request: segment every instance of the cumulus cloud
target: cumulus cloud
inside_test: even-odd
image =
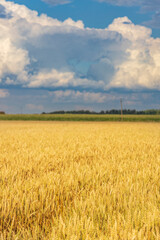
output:
[[[0,73],[1,85],[5,86],[14,85],[19,85],[25,88],[65,88],[70,90],[74,88],[95,90],[95,89],[104,90],[111,88],[123,87],[130,88],[139,88],[160,89],[160,39],[155,39],[151,37],[151,29],[132,23],[127,17],[115,19],[111,25],[104,29],[85,28],[82,21],[74,21],[70,18],[62,22],[43,14],[39,16],[37,12],[28,9],[27,7],[3,0],[0,0],[0,5],[8,16],[0,18],[0,54],[1,58],[0,67]]]
[[[32,88],[43,87],[75,87],[79,86],[96,88],[98,84],[101,88],[105,86],[103,81],[99,81],[98,83],[96,81],[91,80],[84,78],[80,78],[76,77],[74,72],[66,72],[58,71],[55,69],[53,69],[49,72],[46,70],[42,72],[40,72],[36,75],[34,75],[28,80],[31,82],[27,83],[27,86]]]
[[[117,70],[111,82],[110,86],[131,88],[142,87],[160,89],[160,39],[154,39],[150,37],[151,31],[150,29],[140,26],[136,26],[126,17],[124,18],[120,18],[115,20],[109,27],[110,30],[119,32],[126,38],[132,42],[131,46],[125,50],[128,54],[127,59],[120,64],[116,66]]]
[[[46,4],[55,5],[61,5],[70,3],[72,1],[66,0],[44,0],[42,1],[48,3]]]

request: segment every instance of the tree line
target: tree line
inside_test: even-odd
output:
[[[109,110],[102,110],[99,112],[87,110],[79,110],[67,111],[61,110],[63,111],[56,111],[45,113],[47,112],[42,112],[42,114],[102,114],[100,115],[107,114],[121,114],[121,110],[113,109]],[[140,110],[140,111],[133,109],[134,110],[130,109],[123,109],[123,114],[128,115],[156,115],[160,114],[160,109],[156,109]]]

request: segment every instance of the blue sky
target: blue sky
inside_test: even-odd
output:
[[[122,98],[124,103],[124,108],[139,109],[160,108],[160,2],[157,0],[90,0],[36,0],[32,1],[26,0],[18,0],[12,1],[0,0],[0,44],[1,54],[0,71],[0,109],[9,113],[40,113],[43,111],[88,109],[97,111],[115,108],[120,108],[120,98]]]

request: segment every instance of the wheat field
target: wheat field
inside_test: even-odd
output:
[[[0,240],[7,240],[95,240],[145,240],[160,239],[160,123],[109,123],[43,122],[0,122]]]

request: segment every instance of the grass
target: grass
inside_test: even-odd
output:
[[[0,123],[0,236],[1,240],[125,240],[160,240],[160,235],[160,123],[110,123],[45,122],[7,122]]]
[[[121,116],[119,115],[100,115],[72,114],[27,114],[8,114],[4,115],[0,115],[0,120],[3,121],[1,120],[24,121],[121,121]],[[124,115],[123,117],[123,121],[126,122],[160,122],[160,115]]]

